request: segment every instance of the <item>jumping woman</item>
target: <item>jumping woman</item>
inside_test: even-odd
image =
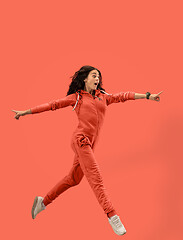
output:
[[[108,94],[103,87],[101,73],[98,69],[88,65],[85,65],[78,70],[72,77],[72,81],[69,86],[69,89],[66,96],[60,99],[56,100],[37,106],[25,111],[21,111],[11,110],[16,113],[15,118],[18,120],[20,116],[23,116],[27,114],[34,114],[66,107],[71,106],[76,113],[79,121],[78,125],[72,136],[71,146],[75,154],[73,165],[68,174],[60,181],[46,194],[44,198],[40,196],[36,196],[34,200],[31,213],[34,220],[36,215],[46,208],[46,206],[54,201],[58,196],[71,187],[78,185],[85,175],[98,201],[107,217],[110,224],[116,234],[121,235],[125,234],[126,230],[122,223],[109,198],[105,187],[103,181],[99,167],[94,155],[94,151],[101,127],[103,123],[106,107],[111,104],[114,103],[124,102],[128,100],[142,99],[143,98],[157,101],[161,101],[159,96],[162,92],[162,91],[157,94],[152,94],[148,92],[145,94],[141,94],[129,91],[127,92],[122,92],[115,94]]]

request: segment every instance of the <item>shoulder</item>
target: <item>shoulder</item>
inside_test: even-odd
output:
[[[77,92],[70,94],[65,96],[65,98],[72,100],[72,99],[75,100],[78,94]]]

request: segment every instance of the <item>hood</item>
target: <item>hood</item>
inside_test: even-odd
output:
[[[95,92],[95,96],[98,96],[100,94],[100,90],[98,89],[96,89]],[[90,93],[86,91],[81,89],[80,92],[82,94],[90,94]]]
[[[81,89],[77,91],[78,96],[77,99],[76,103],[73,109],[73,111],[76,107],[79,100],[79,96],[85,94],[90,94],[90,93],[84,90]],[[97,89],[95,91],[95,97],[98,97],[100,94],[102,92],[108,95],[111,95],[107,93],[103,90]]]

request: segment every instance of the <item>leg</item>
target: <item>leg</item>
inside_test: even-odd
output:
[[[93,150],[92,150],[90,141],[88,137],[82,134],[83,135],[76,136],[76,137],[73,141],[73,145],[79,157],[79,160],[81,168],[89,183],[99,203],[102,207],[105,213],[108,214],[112,212],[112,215],[116,214],[115,210],[109,198],[106,190],[104,186],[103,181],[99,167],[94,156]],[[109,214],[108,217],[111,217]]]
[[[44,198],[43,202],[45,206],[49,204],[62,193],[68,189],[69,188],[78,185],[82,179],[84,175],[82,171],[79,163],[77,154],[75,154],[74,161],[73,165],[68,175],[66,176],[53,187],[47,194]]]

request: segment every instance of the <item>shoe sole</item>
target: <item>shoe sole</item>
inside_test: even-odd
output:
[[[120,234],[119,235],[119,231],[118,233],[115,229],[113,229],[116,234],[121,236],[125,234],[126,234],[126,230],[124,233]]]
[[[34,212],[36,206],[38,201],[38,197],[36,196],[34,200],[34,201],[31,212],[32,216],[32,219],[35,219]]]
[[[122,235],[126,234],[126,230],[124,233],[120,234],[114,230],[114,232],[118,235],[122,236]]]

